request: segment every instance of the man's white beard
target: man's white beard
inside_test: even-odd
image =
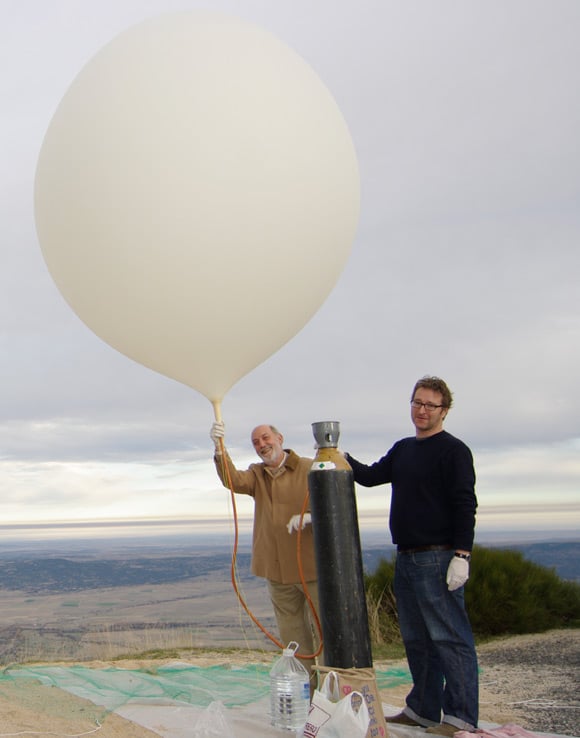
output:
[[[260,452],[260,456],[264,461],[270,465],[275,465],[281,462],[283,458],[283,452],[276,456],[276,450],[274,447],[270,447],[270,449]]]

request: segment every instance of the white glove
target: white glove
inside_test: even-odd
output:
[[[290,534],[294,531],[298,531],[300,526],[301,515],[293,515],[290,519],[287,525],[288,533]],[[311,513],[305,513],[302,519],[302,525],[301,527],[303,530],[306,525],[311,523]]]
[[[220,450],[220,439],[223,439],[225,435],[225,427],[223,421],[217,421],[213,423],[210,432],[210,437],[214,444],[216,449]]]
[[[469,560],[455,556],[451,560],[447,571],[446,580],[449,591],[453,591],[459,588],[465,584],[469,577]]]

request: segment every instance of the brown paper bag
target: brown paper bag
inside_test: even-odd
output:
[[[372,667],[364,668],[354,668],[345,669],[328,666],[312,666],[320,673],[320,684],[322,685],[329,672],[334,672],[338,678],[338,686],[341,698],[355,691],[359,692],[364,696],[369,713],[370,721],[366,738],[387,738],[387,728],[383,712],[382,703],[378,691],[375,672]]]

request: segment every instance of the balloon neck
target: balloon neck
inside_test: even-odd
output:
[[[218,423],[222,421],[221,406],[221,400],[211,400],[214,411],[215,419]]]

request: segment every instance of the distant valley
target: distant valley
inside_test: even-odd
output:
[[[516,545],[497,545],[481,544],[485,547],[520,551],[526,559],[542,566],[554,569],[560,578],[572,581],[580,582],[580,541],[558,541],[552,542],[521,543]],[[366,570],[371,573],[375,571],[381,558],[390,560],[395,552],[395,546],[370,546],[363,549],[363,564]]]
[[[146,556],[133,553],[111,558],[88,558],[72,554],[68,557],[55,556],[7,558],[0,556],[0,589],[19,590],[31,594],[69,593],[83,590],[118,587],[169,584],[202,577],[210,577],[215,574],[223,575],[230,565],[231,555],[223,553],[180,556],[153,554]],[[250,554],[239,554],[237,558],[238,575],[243,579],[249,576]]]
[[[67,660],[82,661],[99,660],[154,651],[179,655],[180,649],[247,648],[269,651],[277,647],[248,616],[234,589],[231,570],[232,552],[224,545],[166,545],[123,541],[77,542],[72,544],[62,541],[48,549],[45,544],[23,545],[0,548],[0,664]],[[235,585],[263,629],[275,635],[275,623],[264,580],[250,575],[250,549],[246,545],[236,554]],[[563,578],[580,581],[580,542],[549,542],[516,546],[529,560],[554,569]],[[363,549],[363,567],[371,574],[382,559],[391,559],[394,547],[365,545]]]
[[[94,552],[72,550],[67,554],[62,548],[58,554],[27,552],[0,552],[0,589],[11,591],[19,590],[31,594],[46,594],[63,593],[102,588],[170,584],[201,578],[227,578],[231,565],[231,552],[205,546],[198,550],[176,553],[172,550],[148,550],[137,547],[105,553],[102,549]],[[530,561],[555,570],[561,578],[580,582],[580,541],[534,543],[497,547],[502,549],[518,550]],[[373,573],[382,559],[390,560],[395,552],[394,546],[365,546],[362,551],[363,565],[366,572]],[[237,575],[242,581],[250,579],[250,552],[238,552],[236,557]]]

